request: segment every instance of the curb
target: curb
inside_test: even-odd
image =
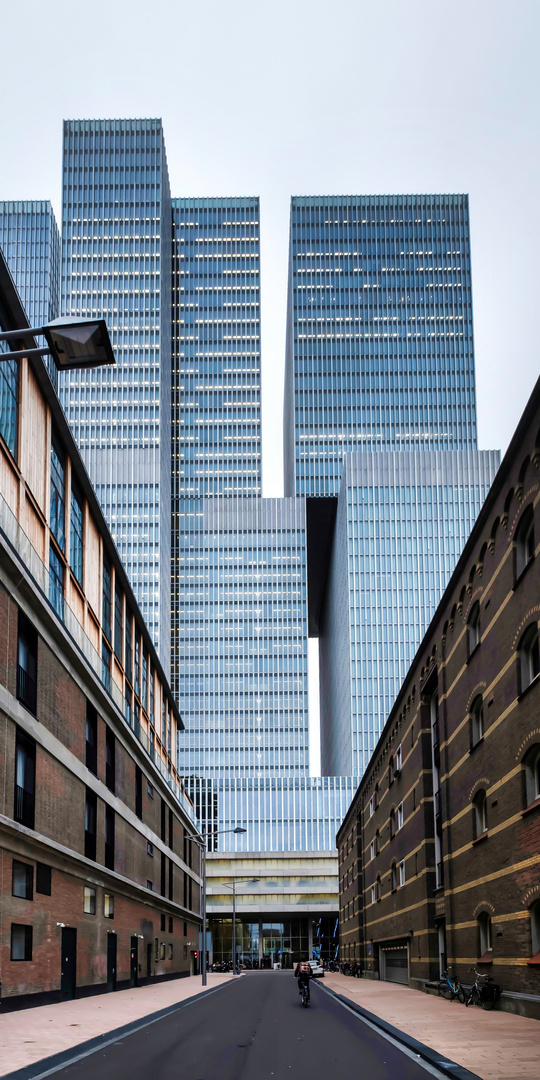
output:
[[[202,991],[184,1000],[147,1015],[75,1045],[67,1049],[39,1060],[29,1065],[5,1074],[0,1074],[0,1080],[39,1080],[85,1057],[123,1037],[128,1036],[162,1019],[199,1000],[235,983],[226,982],[216,987]]]
[[[349,999],[326,986],[322,985],[323,990],[363,1018],[369,1021],[374,1026],[400,1043],[448,1076],[463,1080],[483,1080],[478,1075],[449,1059],[443,1054],[420,1042]]]

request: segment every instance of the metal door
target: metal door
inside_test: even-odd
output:
[[[131,936],[130,957],[130,986],[133,987],[137,986],[138,982],[138,936]]]
[[[70,999],[75,998],[76,988],[76,952],[77,932],[76,928],[62,927],[61,958],[61,991],[65,998]]]
[[[115,933],[108,932],[107,937],[107,987],[108,991],[116,991],[117,953],[117,937]]]

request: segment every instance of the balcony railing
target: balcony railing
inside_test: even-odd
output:
[[[34,794],[21,787],[16,784],[15,791],[15,811],[14,816],[16,821],[32,829],[34,828],[35,814],[35,798]]]
[[[37,707],[37,689],[35,680],[30,676],[26,670],[17,664],[17,698],[24,705],[35,715]]]

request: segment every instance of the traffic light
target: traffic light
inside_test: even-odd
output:
[[[196,959],[198,956],[198,952],[196,949],[193,954]]]

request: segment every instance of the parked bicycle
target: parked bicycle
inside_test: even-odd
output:
[[[465,1002],[466,1007],[474,1003],[480,1005],[486,1010],[491,1010],[494,1006],[500,994],[500,987],[494,983],[492,977],[486,974],[481,974],[475,970],[476,979]],[[481,982],[480,980],[486,980]]]
[[[458,1001],[463,1004],[466,1000],[466,993],[459,980],[450,976],[447,970],[445,970],[437,986],[438,995],[450,1001],[457,997]]]

